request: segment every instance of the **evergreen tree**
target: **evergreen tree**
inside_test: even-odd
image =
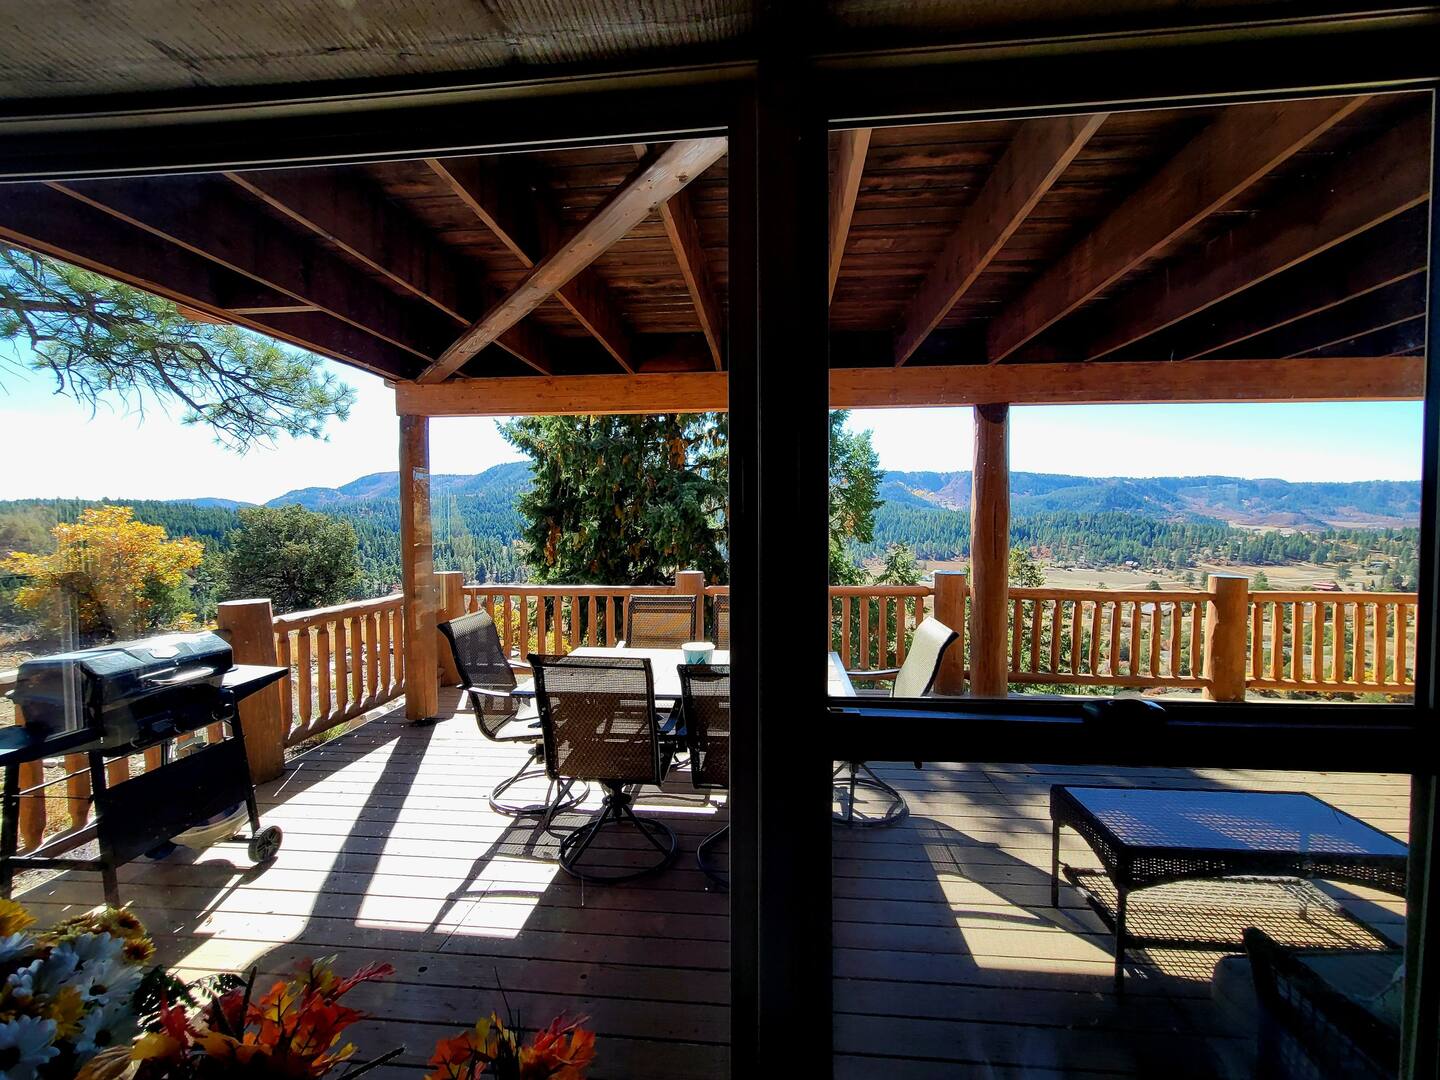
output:
[[[528,562],[537,580],[553,583],[658,584],[670,581],[678,569],[698,569],[714,582],[728,581],[728,469],[726,417],[717,413],[637,416],[565,416],[518,418],[500,429],[509,442],[532,459],[533,485],[518,498]]]
[[[92,407],[109,398],[142,410],[149,403],[180,410],[182,422],[209,426],[219,441],[239,450],[281,435],[320,437],[323,424],[331,417],[345,419],[355,392],[331,375],[317,371],[313,358],[234,325],[196,322],[186,318],[172,302],[56,260],[0,246],[0,341],[17,340],[28,346],[27,365],[53,379],[56,391]]]
[[[269,597],[277,614],[332,605],[351,597],[359,581],[360,568],[356,533],[348,523],[297,505],[278,508],[250,508],[239,511],[240,526],[225,561],[225,598]]]

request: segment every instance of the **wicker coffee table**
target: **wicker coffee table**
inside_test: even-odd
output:
[[[1159,947],[1243,950],[1242,930],[1257,925],[1279,941],[1309,947],[1386,948],[1390,943],[1348,913],[1310,882],[1315,879],[1349,882],[1403,896],[1406,889],[1407,845],[1309,794],[1237,790],[1151,789],[1054,785],[1049,796],[1053,827],[1051,903],[1058,907],[1060,829],[1066,825],[1080,834],[1099,858],[1103,869],[1062,868],[1115,937],[1115,981],[1122,989],[1126,949]],[[1133,900],[1132,895],[1142,890],[1155,890]]]

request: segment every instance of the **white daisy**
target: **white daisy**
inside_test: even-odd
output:
[[[78,988],[87,1002],[104,1004],[114,1001],[130,1002],[144,975],[138,968],[120,961],[113,961],[88,965],[79,972],[73,984]]]
[[[0,964],[7,963],[24,954],[32,945],[32,939],[26,932],[21,931],[0,938]]]
[[[110,1047],[127,1043],[139,1033],[138,1023],[127,999],[109,1001],[90,1010],[81,1021],[81,1027],[74,1039],[74,1047],[81,1060]]]
[[[108,934],[85,933],[76,936],[56,946],[51,956],[64,952],[75,955],[77,969],[92,964],[106,964],[120,959],[124,944],[121,940]]]
[[[0,1076],[10,1080],[35,1080],[39,1068],[59,1053],[52,1044],[57,1030],[54,1021],[22,1016],[10,1021],[0,1022]]]

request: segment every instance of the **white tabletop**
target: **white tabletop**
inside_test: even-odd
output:
[[[685,663],[683,649],[657,649],[590,647],[575,648],[570,654],[577,656],[643,658],[649,659],[653,676],[656,701],[677,701],[682,697],[678,668]],[[837,653],[830,652],[827,664],[828,692],[831,697],[855,697],[854,688]],[[516,697],[534,697],[534,679],[527,679],[518,685],[513,692]],[[715,649],[710,663],[717,665],[727,665],[730,661],[729,650]]]

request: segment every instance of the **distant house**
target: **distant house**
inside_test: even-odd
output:
[[[1332,592],[1342,592],[1341,586],[1338,583],[1330,581],[1317,581],[1312,583],[1310,587],[1313,591]]]

